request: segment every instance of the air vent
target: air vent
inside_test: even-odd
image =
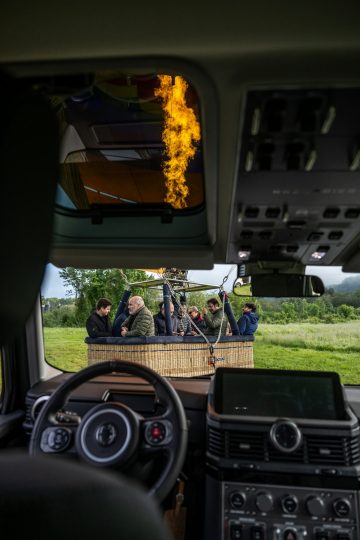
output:
[[[225,457],[225,432],[220,431],[209,427],[208,436],[208,451],[215,456],[221,457]]]
[[[271,444],[268,438],[268,429],[264,427],[264,431],[223,431],[213,428],[209,428],[208,437],[208,451],[215,456],[228,459],[252,461],[292,463],[329,466],[355,466],[360,464],[360,438],[352,437],[308,435],[303,435],[303,443],[299,449],[291,453],[285,453],[278,450]]]
[[[250,218],[257,218],[259,214],[259,208],[255,207],[247,207],[245,211],[245,217]]]
[[[316,464],[325,464],[350,466],[360,464],[360,443],[358,438],[332,437],[314,437],[307,437],[308,455],[309,463]]]
[[[303,132],[315,132],[318,128],[320,112],[323,104],[323,100],[322,96],[310,96],[301,101],[299,105],[298,117],[300,129]]]
[[[266,433],[252,432],[224,431],[224,432],[213,428],[209,428],[208,435],[208,451],[212,454],[216,456],[229,459],[243,460],[248,460],[265,461]]]
[[[247,231],[242,231],[241,234],[241,238],[247,240],[252,238],[253,236],[253,231],[249,231],[245,230]]]
[[[49,398],[51,396],[44,396],[46,395],[40,397],[35,400],[29,399],[26,400],[25,417],[23,424],[23,428],[28,435],[31,434],[35,421],[39,414],[43,406]]]
[[[258,460],[264,461],[265,447],[265,434],[254,432],[231,432],[229,431],[226,433],[228,441],[228,454],[226,457],[233,459]]]
[[[319,241],[323,235],[323,232],[312,232],[308,237],[308,241]]]
[[[324,211],[323,216],[324,218],[328,219],[332,219],[336,218],[339,214],[340,212],[339,208],[328,208]]]
[[[358,218],[360,214],[360,210],[358,209],[353,209],[349,208],[351,209],[346,210],[345,214],[345,218],[350,219],[354,219]]]
[[[31,411],[33,403],[28,403],[26,404],[25,417],[25,424],[32,424],[33,420],[32,421]]]
[[[338,437],[320,437],[312,436],[307,438],[308,459],[310,464],[343,465],[350,465],[350,460],[347,454],[346,449],[348,445],[346,438]]]
[[[355,438],[346,438],[345,441],[345,449],[347,461],[352,465],[356,465],[360,464],[360,441],[358,437],[353,437]]]
[[[46,401],[48,401],[50,397],[49,395],[44,395],[42,396],[41,396],[37,399],[36,400],[32,406],[31,411],[31,419],[34,423]]]
[[[330,240],[338,240],[343,236],[343,232],[341,231],[333,231],[329,233],[328,238]]]
[[[267,218],[271,218],[274,219],[279,217],[281,212],[280,208],[276,207],[272,208],[270,207],[266,209],[265,215]]]
[[[286,110],[287,104],[285,99],[277,98],[271,98],[266,104],[264,114],[264,121],[269,132],[281,132],[283,129],[284,121],[284,117]]]

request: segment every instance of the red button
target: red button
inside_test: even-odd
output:
[[[151,434],[152,438],[159,438],[161,435],[161,431],[159,427],[155,427],[155,426],[151,428]]]

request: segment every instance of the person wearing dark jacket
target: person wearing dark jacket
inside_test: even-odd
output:
[[[86,327],[88,334],[91,338],[107,337],[112,335],[112,327],[111,322],[109,318],[109,314],[111,309],[112,302],[105,298],[100,298],[97,303],[96,309],[88,318],[86,322]]]
[[[256,305],[252,303],[245,303],[243,310],[243,314],[237,322],[238,327],[239,329],[240,335],[253,335],[256,331],[258,327],[258,316],[256,313]]]
[[[164,302],[159,303],[159,312],[153,317],[154,321],[155,329],[155,335],[166,336],[166,328],[165,313]],[[179,322],[178,318],[174,316],[174,305],[170,302],[170,309],[171,319],[172,331],[173,335],[179,335]]]
[[[196,326],[191,325],[191,335],[195,336],[200,335],[200,331],[204,333],[206,329],[206,324],[199,311],[197,307],[196,306],[192,306],[188,308],[188,313],[191,318],[193,322]]]

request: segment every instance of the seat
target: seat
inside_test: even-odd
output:
[[[3,538],[18,537],[40,540],[70,540],[74,539],[98,540],[102,538],[109,540],[141,540],[162,540],[168,537],[166,530],[155,502],[141,490],[118,476],[113,477],[108,473],[79,464],[47,457],[36,458],[21,454],[13,456],[5,453],[0,455],[1,496],[0,501],[0,527]]]
[[[23,333],[24,326],[39,292],[50,243],[58,165],[58,125],[52,109],[43,99],[3,73],[0,77],[0,102],[2,121],[0,137],[1,194],[0,201],[0,244],[2,264],[0,268],[0,345],[8,344]],[[137,539],[160,540],[168,538],[168,532],[156,503],[143,490],[126,480],[81,464],[67,461],[61,458],[31,457],[25,452],[14,452],[7,449],[0,452],[0,530],[4,537],[25,534],[28,539],[47,540],[84,538],[88,540],[101,538],[133,540]]]

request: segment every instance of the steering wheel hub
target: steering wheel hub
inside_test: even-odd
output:
[[[100,466],[123,465],[134,453],[139,441],[139,421],[136,414],[125,406],[120,404],[101,404],[89,411],[83,418],[76,435],[76,446],[78,454],[85,460],[94,465]]]
[[[117,431],[115,425],[111,423],[105,423],[98,427],[96,431],[95,435],[97,442],[103,446],[109,446],[114,443],[117,436]]]

